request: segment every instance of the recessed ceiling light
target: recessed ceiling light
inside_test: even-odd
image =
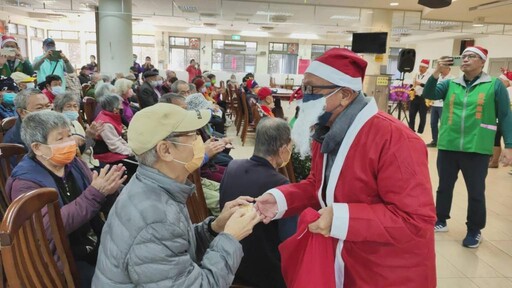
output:
[[[289,37],[291,38],[300,39],[317,39],[319,38],[318,35],[311,33],[291,33]]]
[[[241,31],[240,34],[241,36],[258,37],[267,37],[269,36],[268,32],[262,31]]]
[[[400,4],[397,2],[392,2],[388,5],[393,6],[397,6]]]
[[[471,26],[476,27],[482,27],[486,25],[482,24],[478,24],[476,23]]]

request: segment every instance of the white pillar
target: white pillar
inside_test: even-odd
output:
[[[383,10],[375,9],[373,14],[371,14],[373,18],[372,24],[373,30],[372,32],[387,32],[388,34],[387,42],[386,47],[386,53],[382,55],[383,57],[382,62],[377,62],[374,55],[368,55],[366,59],[368,62],[368,66],[366,72],[366,74],[376,75],[380,74],[380,65],[388,65],[388,60],[389,48],[391,41],[391,32],[393,11],[389,10]]]
[[[97,44],[98,46],[98,57],[101,73],[112,76],[118,72],[128,73],[129,69],[133,63],[132,53],[133,49],[132,42],[132,0],[100,0],[98,8],[98,28],[97,32],[99,36]]]

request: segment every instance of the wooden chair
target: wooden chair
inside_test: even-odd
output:
[[[22,145],[9,143],[0,143],[0,190],[2,194],[0,200],[0,204],[1,216],[3,216],[7,209],[7,208],[11,201],[10,201],[5,188],[6,183],[12,172],[10,160],[14,156],[17,164],[27,152],[25,148]]]
[[[16,124],[17,117],[7,117],[9,118],[5,118],[1,121],[1,125],[3,133],[5,133],[10,129]]]
[[[82,84],[82,96],[85,97],[86,97],[86,94],[89,89],[90,89],[91,85],[87,83],[83,83],[85,84]]]
[[[245,144],[248,133],[252,133],[255,132],[255,127],[250,125],[249,120],[249,111],[247,105],[246,97],[245,93],[242,93],[241,102],[242,102],[240,106],[242,107],[243,113],[243,125],[241,134],[242,146],[246,145]]]
[[[10,287],[54,287],[58,288],[71,287],[79,287],[79,279],[73,256],[71,252],[66,233],[64,229],[59,207],[57,190],[47,188],[41,188],[25,194],[14,200],[9,207],[0,227],[1,256],[8,282]],[[47,208],[52,239],[64,271],[60,270],[52,252],[43,222],[42,208]]]
[[[93,122],[94,118],[95,111],[97,104],[96,100],[94,98],[90,97],[84,97],[83,101],[84,103],[84,112],[86,119],[86,120],[89,125]]]
[[[189,175],[189,180],[194,183],[196,187],[196,191],[190,195],[190,196],[187,200],[187,207],[189,214],[192,223],[199,223],[203,221],[210,215],[207,206],[204,194],[202,187],[200,173],[200,169],[198,169]]]

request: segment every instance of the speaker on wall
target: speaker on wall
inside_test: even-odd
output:
[[[405,73],[412,72],[414,68],[416,53],[414,49],[403,49],[401,50],[400,50],[398,62],[398,66],[397,68],[399,72]]]
[[[419,4],[425,6],[429,8],[434,8],[432,9],[438,8],[442,8],[450,6],[452,2],[452,0],[419,0],[418,3]]]

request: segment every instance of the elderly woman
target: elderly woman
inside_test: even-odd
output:
[[[86,132],[78,120],[79,112],[80,98],[72,93],[64,93],[56,96],[54,100],[54,111],[64,114],[71,123],[71,129],[72,135],[77,143],[81,154],[81,158],[91,169],[99,166],[99,161],[93,158],[93,147],[95,143],[94,138],[102,131],[103,123],[93,122],[91,126],[90,125]]]
[[[118,79],[114,85],[117,92],[122,98],[122,104],[123,108],[121,117],[125,126],[129,126],[131,119],[133,118],[134,112],[132,109],[130,102],[130,98],[134,95],[134,91],[132,89],[132,85],[133,85],[132,81],[122,78],[124,79]]]
[[[106,167],[98,173],[92,173],[84,162],[75,156],[77,145],[71,136],[70,123],[63,114],[51,111],[42,111],[28,114],[23,120],[21,130],[21,136],[29,152],[15,168],[6,184],[6,192],[11,201],[28,192],[45,187],[55,188],[58,192],[64,228],[69,238],[71,249],[79,271],[82,282],[82,287],[89,287],[97,257],[96,237],[89,237],[96,234],[99,238],[103,222],[99,216],[101,208],[108,208],[106,197],[115,193],[125,179],[124,174],[125,168],[121,165]],[[48,224],[48,217],[44,212],[44,223]]]
[[[215,131],[221,134],[225,134],[225,122],[223,118],[223,113],[221,109],[216,105],[204,98],[203,94],[198,93],[194,93],[186,97],[186,102],[189,109],[197,110],[198,109],[208,109],[212,112],[212,116],[210,120],[210,123],[213,127]]]
[[[110,94],[116,94],[117,92],[115,86],[109,83],[105,83],[101,84],[98,84],[98,85],[95,92],[95,98],[98,103],[99,103],[101,98],[105,95]],[[95,118],[99,114],[101,110],[101,106],[97,104],[95,111]]]

